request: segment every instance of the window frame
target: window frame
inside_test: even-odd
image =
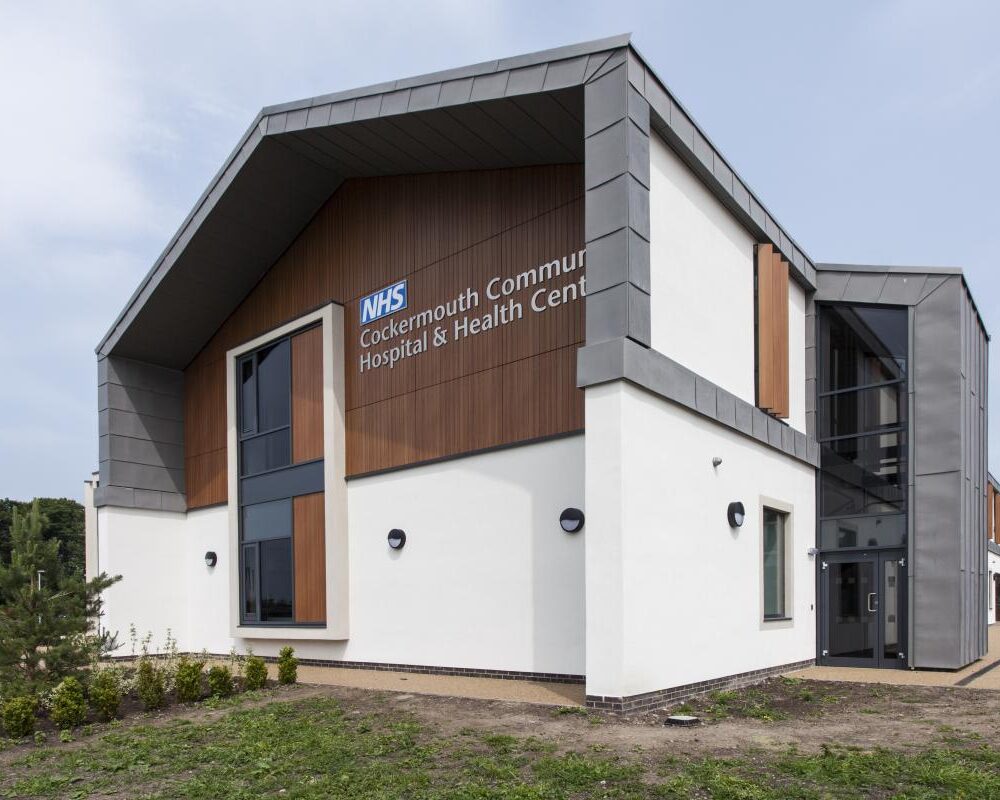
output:
[[[757,547],[759,563],[758,569],[759,585],[759,621],[761,629],[789,627],[794,624],[794,592],[793,537],[794,511],[792,505],[777,499],[766,497],[760,497],[759,532],[760,543]],[[775,513],[782,521],[781,566],[781,592],[782,604],[781,615],[767,615],[766,610],[766,588],[765,539],[764,534],[766,518],[769,513]]]
[[[226,454],[228,558],[224,567],[228,572],[227,586],[229,635],[236,639],[249,637],[260,640],[346,641],[350,636],[350,594],[351,574],[349,570],[346,479],[344,470],[346,387],[345,337],[348,333],[347,316],[343,304],[327,302],[227,349],[225,354],[226,390]],[[241,357],[275,340],[313,326],[320,325],[323,344],[323,423],[324,459],[304,463],[321,463],[324,498],[325,573],[327,582],[325,623],[241,623],[238,589],[241,581],[239,533],[241,488],[246,480],[238,475],[238,451],[239,440],[237,363]]]
[[[294,511],[290,509],[291,518],[289,535],[266,536],[247,541],[244,537],[245,509],[262,503],[243,503],[242,483],[244,479],[257,477],[300,466],[293,461],[293,407],[292,390],[293,371],[292,338],[315,327],[323,328],[321,319],[304,322],[270,338],[259,340],[252,346],[233,357],[235,383],[233,387],[236,401],[236,448],[235,453],[237,486],[236,513],[236,535],[240,579],[236,587],[237,624],[242,628],[309,628],[324,628],[326,623],[296,622],[295,575],[295,548]],[[260,388],[258,362],[260,352],[270,351],[283,344],[288,348],[288,422],[260,431]],[[288,540],[290,549],[291,616],[264,620],[263,588],[262,543],[276,540]],[[243,447],[244,443],[288,430],[288,460],[285,464],[254,472],[246,472],[243,463]],[[244,582],[250,550],[254,559],[256,598],[254,614],[246,614]],[[244,426],[245,414],[243,386],[244,365],[252,364],[253,426]],[[285,498],[275,498],[269,502],[285,500],[292,506],[295,494]]]

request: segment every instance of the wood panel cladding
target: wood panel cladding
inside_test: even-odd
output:
[[[296,623],[325,623],[326,610],[324,492],[296,496],[293,500],[293,528],[295,619]]]
[[[583,429],[583,394],[575,388],[575,350],[584,340],[584,301],[571,297],[583,273],[580,268],[494,301],[485,296],[485,283],[495,276],[511,278],[565,256],[579,258],[584,246],[582,165],[555,166],[346,180],[186,369],[186,451],[189,508],[225,502],[225,355],[228,350],[331,301],[345,305],[347,468],[348,476]],[[522,318],[452,342],[455,317],[434,324],[447,329],[449,344],[433,346],[433,325],[426,327],[428,349],[389,366],[360,371],[361,355],[386,351],[389,345],[362,348],[359,299],[404,278],[408,280],[408,307],[391,318],[400,319],[454,300],[469,289],[478,292],[478,305],[468,310],[470,318],[487,315],[495,304],[520,303]],[[543,305],[552,291],[568,299],[542,311],[531,310],[531,296],[544,286]],[[223,480],[205,482],[217,469]],[[295,450],[295,460],[309,452]]]
[[[789,265],[770,244],[762,244],[757,246],[757,378],[758,406],[777,417],[786,419],[789,415],[789,312],[788,303],[789,281]]]
[[[296,463],[323,458],[323,352],[321,327],[314,327],[291,338],[291,356],[292,461]]]

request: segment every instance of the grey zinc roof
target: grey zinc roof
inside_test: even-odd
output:
[[[627,34],[265,107],[259,113],[97,347],[99,358],[112,354],[180,369],[187,364],[346,177],[583,161],[583,86],[627,62],[629,83],[649,101],[651,126],[664,136],[706,184],[756,236],[774,242],[792,266],[793,273],[805,286],[815,286],[815,267],[802,248],[782,228],[632,46]]]

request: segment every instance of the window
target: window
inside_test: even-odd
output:
[[[292,624],[296,623],[293,501],[298,492],[315,491],[314,485],[300,487],[286,469],[292,467],[293,343],[302,332],[271,343],[239,358],[236,365],[239,474],[241,478],[239,530],[241,621],[255,624]],[[306,361],[296,366],[300,369],[316,369],[316,364]],[[252,491],[247,484],[255,482],[258,488]]]
[[[902,308],[849,305],[822,305],[819,309],[819,368],[817,418],[821,455],[819,506],[822,548],[836,548],[896,546],[905,542],[908,468],[907,415],[908,311]]]
[[[287,466],[291,463],[291,356],[289,339],[284,339],[241,358],[238,369],[239,381],[240,474],[244,477]]]
[[[764,620],[787,619],[786,606],[786,515],[770,508],[765,508],[763,514],[763,592]]]

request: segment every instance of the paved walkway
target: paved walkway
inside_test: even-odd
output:
[[[342,686],[374,690],[382,690],[420,694],[565,706],[570,705],[584,705],[585,687],[580,684],[557,683],[428,674],[300,665],[298,669],[299,683]],[[276,664],[268,664],[272,679],[277,677]]]
[[[298,677],[301,683],[478,699],[520,702],[550,705],[584,705],[585,687],[579,684],[554,683],[438,675],[388,671],[309,666],[299,666]],[[965,686],[971,688],[1000,690],[1000,622],[989,627],[989,655],[960,671],[901,670],[816,666],[792,672],[790,676],[816,680],[923,686]],[[276,665],[268,664],[271,677],[277,678]]]
[[[1000,690],[1000,623],[990,625],[988,635],[989,647],[987,656],[959,671],[909,670],[889,670],[848,667],[815,666],[789,673],[793,677],[817,680],[924,686],[964,686],[970,688]]]

